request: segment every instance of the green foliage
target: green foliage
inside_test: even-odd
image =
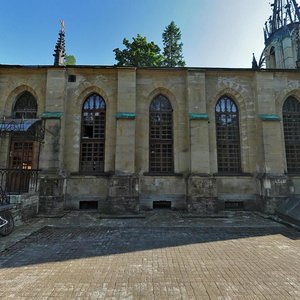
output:
[[[185,62],[183,58],[182,49],[183,44],[180,42],[181,36],[181,32],[180,30],[173,21],[165,28],[165,30],[162,35],[164,48],[163,49],[163,54],[164,58],[163,62],[163,66],[172,67],[180,66],[181,67],[185,66]]]
[[[125,49],[121,50],[117,48],[113,50],[115,54],[115,58],[117,62],[117,66],[124,66],[147,67],[159,67],[163,66],[168,67],[181,67],[185,66],[185,62],[183,58],[182,49],[183,44],[180,42],[181,36],[181,32],[174,22],[173,20],[165,29],[162,35],[164,48],[163,50],[163,54],[161,54],[159,46],[152,42],[148,43],[146,38],[138,34],[136,38],[134,37],[132,38],[132,42],[125,38],[123,40],[123,44],[125,47]]]
[[[76,65],[76,59],[74,55],[66,55],[65,58],[65,64],[68,65]]]
[[[163,58],[160,52],[160,48],[153,41],[148,44],[146,37],[142,37],[139,33],[136,38],[134,36],[131,44],[125,37],[123,40],[123,44],[125,47],[124,51],[118,48],[114,49],[116,62],[118,61],[117,66],[126,66],[145,67],[150,66],[157,67],[161,66]]]

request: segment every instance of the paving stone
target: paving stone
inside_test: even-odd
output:
[[[195,218],[190,219],[177,212],[166,212],[150,213],[142,219],[100,219],[96,213],[71,212],[62,218],[55,220],[38,219],[35,223],[19,228],[8,237],[1,239],[6,245],[0,253],[0,299],[172,299],[300,299],[300,232],[252,213],[236,213],[225,218],[217,218],[212,219]]]

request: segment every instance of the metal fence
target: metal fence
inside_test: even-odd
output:
[[[7,194],[20,194],[37,191],[38,187],[38,175],[40,170],[36,169],[0,169],[0,185],[2,190]],[[1,194],[1,189],[0,192]]]
[[[8,205],[10,202],[9,196],[6,193],[4,189],[3,191],[3,189],[0,185],[0,212],[1,210],[1,206]]]

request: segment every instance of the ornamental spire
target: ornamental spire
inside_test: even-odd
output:
[[[60,29],[58,40],[56,44],[53,56],[54,56],[54,65],[57,66],[64,65],[65,63],[65,33],[64,24],[64,20],[61,20],[61,31]]]
[[[271,6],[273,11],[272,15],[265,24],[264,32],[265,38],[265,42],[267,43],[269,38],[276,32],[280,29],[284,27],[288,27],[292,26],[296,23],[300,23],[300,10],[296,0],[274,0],[274,2]]]

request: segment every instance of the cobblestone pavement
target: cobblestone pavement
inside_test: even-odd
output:
[[[0,299],[7,299],[273,299],[300,299],[300,232],[253,213],[227,213],[219,218],[195,218],[175,212],[158,211],[146,213],[144,218],[100,218],[98,213],[71,212],[60,218],[39,218],[29,224],[19,227],[10,236],[0,239]]]

